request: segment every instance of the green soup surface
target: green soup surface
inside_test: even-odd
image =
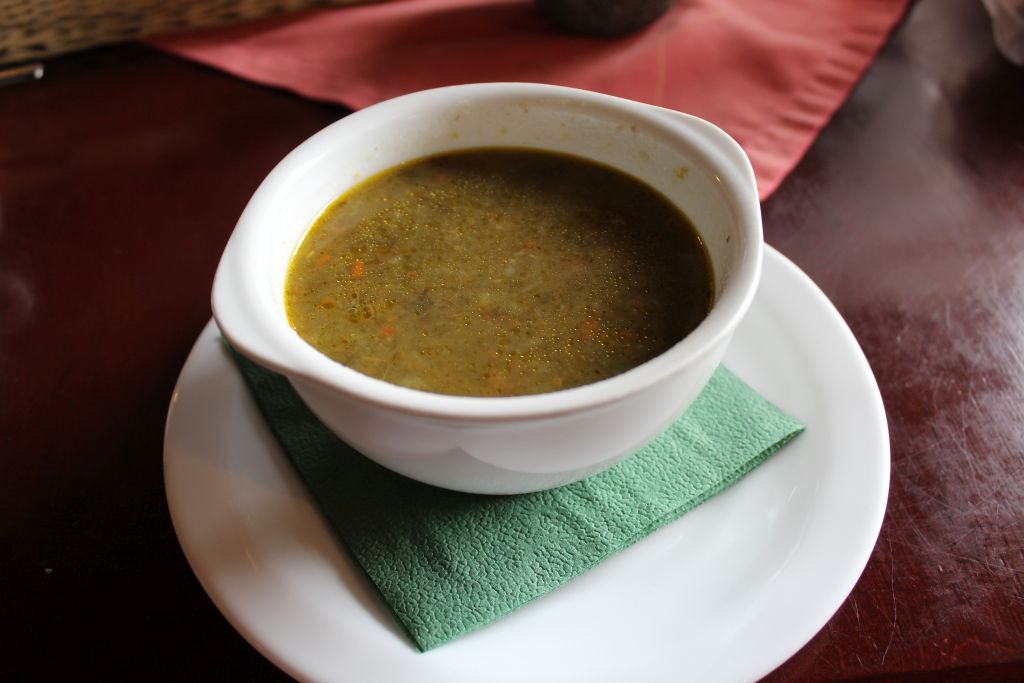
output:
[[[324,354],[360,372],[399,385],[437,393],[473,396],[508,396],[543,393],[594,382],[632,369],[672,347],[706,318],[713,299],[713,276],[705,247],[689,219],[655,189],[617,170],[579,157],[522,148],[484,148],[444,154],[409,162],[363,181],[329,206],[312,226],[293,257],[285,283],[288,320],[301,337]]]

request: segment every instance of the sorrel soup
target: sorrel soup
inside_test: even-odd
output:
[[[626,371],[668,350],[707,316],[713,298],[713,275],[704,245],[689,219],[655,189],[617,170],[577,157],[532,149],[490,148],[447,153],[409,162],[366,180],[333,202],[314,223],[292,259],[285,286],[288,320],[302,338],[326,355],[358,371],[395,384],[438,393],[475,396],[509,396],[549,392],[597,381]]]

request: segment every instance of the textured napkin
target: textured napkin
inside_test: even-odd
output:
[[[294,392],[286,379],[235,354],[238,364],[268,424],[334,530],[375,585],[417,647],[425,651],[490,622],[552,590],[674,520],[739,480],[802,431],[802,425],[765,400],[722,366],[689,411],[644,450],[608,470],[579,482],[543,492],[510,496],[488,496],[459,493],[429,486],[395,474],[360,455],[319,422]]]
[[[740,143],[752,161],[762,199],[772,192],[802,156],[863,73],[907,7],[908,0],[678,0],[665,16],[639,33],[611,40],[570,35],[545,22],[530,0],[403,0],[394,2],[316,11],[151,40],[155,46],[254,81],[288,89],[314,99],[339,102],[357,109],[402,94],[433,87],[471,82],[522,81],[558,84],[602,92],[698,115],[722,127]]]

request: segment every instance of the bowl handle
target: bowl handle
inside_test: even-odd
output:
[[[666,119],[671,125],[691,131],[700,139],[706,140],[709,144],[702,151],[714,157],[715,161],[734,172],[736,176],[743,179],[742,187],[744,192],[748,191],[753,194],[740,198],[745,200],[752,199],[756,203],[760,203],[754,171],[749,158],[738,142],[722,129],[703,119],[670,109],[653,105],[643,105]]]
[[[222,335],[233,348],[252,361],[282,374],[308,376],[312,374],[303,368],[302,358],[297,358],[294,347],[280,337],[288,332],[280,326],[272,324],[268,319],[281,315],[272,301],[261,295],[259,284],[243,264],[247,261],[241,253],[247,248],[241,236],[236,233],[232,235],[216,272],[211,297],[213,316]]]

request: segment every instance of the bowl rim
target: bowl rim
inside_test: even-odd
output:
[[[751,304],[760,278],[764,250],[760,206],[751,163],[738,144],[723,131],[703,119],[641,103],[579,89],[531,83],[478,83],[431,89],[389,99],[349,115],[319,131],[293,149],[267,176],[249,201],[227,243],[216,272],[211,298],[213,313],[221,332],[234,348],[253,361],[285,375],[300,391],[316,384],[358,401],[417,416],[476,422],[506,422],[572,414],[622,400],[682,371],[730,337]],[[247,255],[272,227],[261,219],[260,207],[288,178],[308,167],[308,160],[323,154],[323,147],[365,121],[380,117],[390,118],[426,106],[463,103],[471,99],[503,99],[508,97],[569,99],[629,117],[683,140],[707,165],[731,204],[743,243],[728,282],[700,325],[665,352],[623,373],[588,384],[550,392],[506,397],[488,397],[449,395],[408,388],[365,375],[326,356],[302,339],[293,328],[258,302],[253,283],[259,269],[247,267]]]

